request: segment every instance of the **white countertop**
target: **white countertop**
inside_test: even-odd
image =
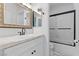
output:
[[[38,34],[35,33],[33,34],[21,35],[22,36],[18,35],[10,37],[0,38],[0,49],[9,47],[10,46],[15,44],[16,43],[26,40],[27,41],[31,39],[31,40],[36,37],[43,35],[42,33],[38,33]]]

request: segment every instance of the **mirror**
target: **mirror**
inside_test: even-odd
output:
[[[0,16],[1,16],[0,21],[0,25],[1,23],[0,27],[6,28],[4,27],[9,28],[32,28],[32,25],[33,13],[31,9],[21,3],[3,3],[1,4],[0,2],[0,13],[1,11]]]
[[[27,7],[22,5],[23,4],[17,4],[17,15],[18,13],[17,20],[17,25],[28,25],[28,27],[31,23],[31,20],[29,20],[33,18],[33,13],[31,9]]]
[[[42,15],[34,11],[33,14],[33,26],[36,27],[41,27],[42,25]]]

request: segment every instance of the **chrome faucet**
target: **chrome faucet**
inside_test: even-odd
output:
[[[25,35],[25,29],[23,27],[21,32],[18,32],[20,36],[21,35]]]

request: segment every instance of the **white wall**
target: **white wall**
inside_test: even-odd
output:
[[[50,6],[50,15],[60,13],[66,11],[73,10],[74,9],[74,5],[71,3],[51,3]]]
[[[48,23],[49,17],[49,5],[45,3],[46,4],[42,3],[44,4],[41,4],[44,14],[42,17],[43,22],[42,23],[43,26],[41,30],[43,30],[44,33],[46,37],[46,47],[47,51],[46,54],[49,55],[49,27],[48,29],[49,26],[48,25],[49,21]]]
[[[33,5],[35,7],[33,9],[37,10],[38,8],[42,8],[42,11],[46,14],[42,15],[42,27],[37,27],[33,28],[35,33],[41,33],[45,34],[46,38],[44,43],[45,43],[46,52],[44,53],[47,55],[49,55],[49,30],[48,26],[49,28],[48,24],[49,14],[49,4],[45,3],[37,3]]]
[[[61,13],[61,12],[75,9],[76,11],[76,40],[79,40],[79,22],[78,24],[79,20],[79,4],[70,4],[66,3],[68,4],[57,4],[59,5],[55,4],[51,6],[49,7],[51,7],[50,10],[50,14]],[[54,51],[58,52],[60,55],[78,55],[79,57],[79,47],[78,43],[76,47],[74,47],[65,45],[54,43],[53,42],[54,46]]]

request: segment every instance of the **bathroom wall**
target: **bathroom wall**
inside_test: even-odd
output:
[[[62,12],[71,10],[75,9],[76,11],[76,40],[79,40],[79,22],[78,24],[79,20],[79,7],[78,9],[79,5],[78,3],[73,4],[75,3],[68,3],[70,4],[66,3],[68,4],[64,3],[66,4],[62,3],[64,4],[50,4],[50,15],[53,14],[59,13]],[[79,57],[79,45],[78,43],[76,47],[74,47],[65,45],[54,43],[53,42],[54,47],[53,51],[59,53],[57,54],[68,56],[70,55],[73,56],[71,55],[76,56],[78,55]],[[52,36],[52,38],[53,38],[53,37]]]
[[[37,10],[38,8],[42,8],[42,10],[44,13],[44,15],[42,15],[42,27],[34,27],[33,30],[34,28],[34,33],[43,33],[46,37],[45,42],[44,40],[46,50],[45,53],[47,55],[49,55],[49,27],[48,29],[49,26],[48,25],[49,21],[48,23],[49,17],[49,4],[45,3],[37,3],[33,4],[34,8],[33,9]]]

